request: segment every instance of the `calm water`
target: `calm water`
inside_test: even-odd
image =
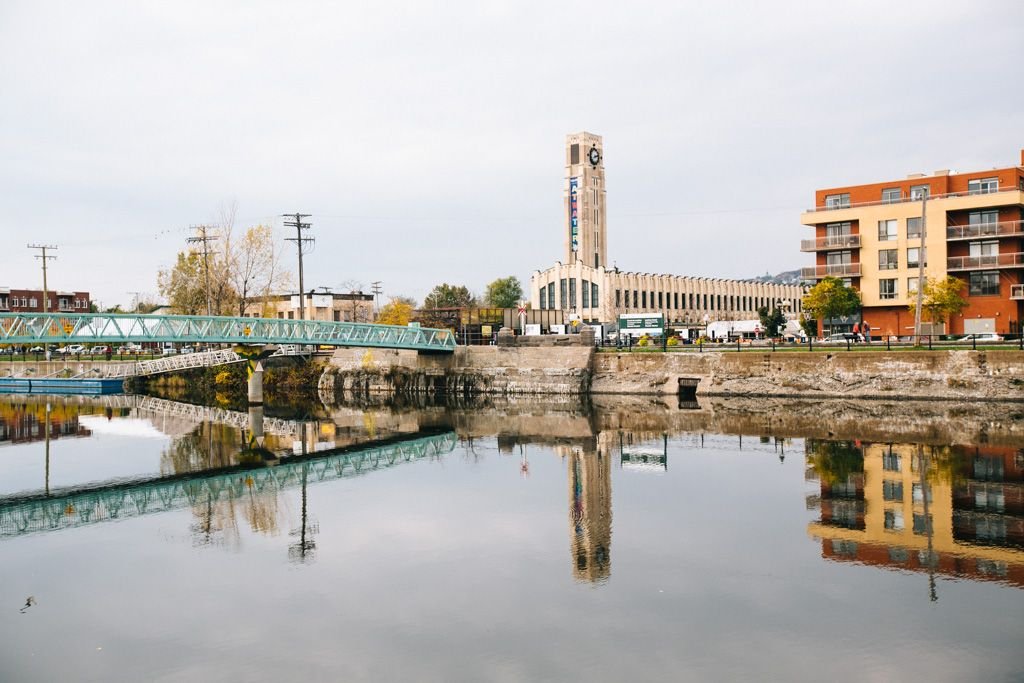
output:
[[[1024,679],[1024,438],[1018,406],[927,406],[923,408],[846,404],[800,405],[763,402],[687,406],[631,400],[591,404],[322,408],[297,420],[258,416],[135,397],[80,399],[0,396],[0,681],[323,681],[1004,680]]]

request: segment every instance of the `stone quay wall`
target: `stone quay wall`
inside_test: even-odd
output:
[[[320,380],[321,395],[430,394],[455,396],[492,395],[518,396],[539,395],[575,396],[608,394],[676,396],[686,389],[700,396],[771,396],[894,399],[967,399],[1024,401],[1024,353],[1012,350],[1003,351],[795,352],[748,352],[598,353],[588,345],[542,346],[508,344],[482,347],[460,347],[451,355],[419,355],[414,352],[379,349],[338,349]]]

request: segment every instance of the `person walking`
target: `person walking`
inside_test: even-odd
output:
[[[866,320],[861,323],[861,329],[864,336],[865,342],[870,343],[871,341],[871,328],[868,322]]]

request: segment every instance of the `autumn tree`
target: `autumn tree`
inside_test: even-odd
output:
[[[943,278],[926,278],[922,291],[922,316],[927,318],[932,324],[944,325],[951,317],[960,313],[968,304],[961,294],[965,283],[955,276],[948,275]],[[915,314],[917,300],[913,295],[908,308],[911,314]]]
[[[178,253],[174,267],[158,271],[157,281],[159,292],[173,310],[177,313],[188,315],[196,315],[206,312],[207,297],[203,255],[195,249]],[[217,270],[211,262],[211,280]],[[214,304],[214,311],[219,310],[221,301]]]
[[[498,308],[509,308],[517,306],[524,296],[522,285],[517,277],[513,276],[497,279],[487,285],[485,295],[485,302],[490,306]]]
[[[257,225],[247,229],[240,237],[234,237],[233,230],[227,229],[223,230],[223,259],[227,267],[227,279],[236,295],[237,312],[239,316],[245,315],[247,307],[256,300],[264,299],[287,284],[291,277],[281,266],[280,248],[274,243],[272,227],[265,225]]]
[[[424,300],[423,308],[427,309],[473,307],[477,305],[476,298],[467,287],[463,286],[450,285],[445,282],[434,287]]]
[[[861,301],[859,293],[854,289],[844,284],[842,280],[830,276],[824,278],[810,289],[803,298],[802,303],[803,310],[811,317],[824,321],[837,317],[852,315],[860,309]]]
[[[409,323],[412,317],[413,307],[409,302],[409,300],[401,297],[391,298],[391,301],[382,308],[378,317],[377,322],[380,324],[405,326]]]

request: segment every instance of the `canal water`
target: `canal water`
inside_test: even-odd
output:
[[[0,407],[0,681],[349,681],[1022,680],[1024,669],[1024,407],[1012,405],[821,403],[738,401],[687,403],[628,398],[591,402],[317,406],[246,412],[136,396],[80,397],[6,396]]]

